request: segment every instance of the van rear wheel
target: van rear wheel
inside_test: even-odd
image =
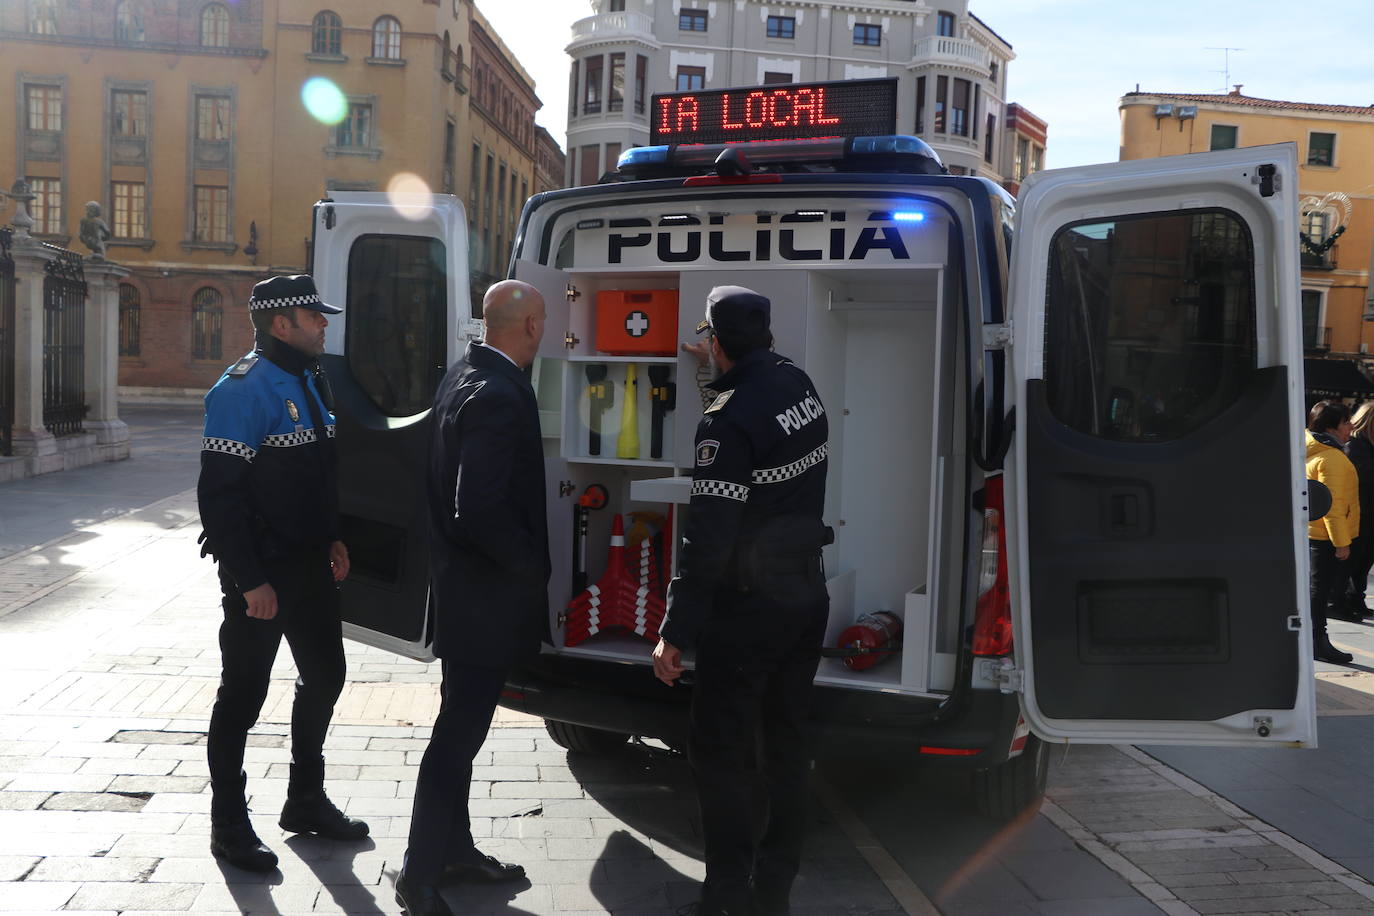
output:
[[[1048,745],[1032,734],[1020,755],[992,768],[973,771],[972,778],[975,807],[979,813],[1000,820],[1012,820],[1024,812],[1038,810],[1046,789],[1050,749]]]
[[[546,730],[555,743],[568,750],[577,752],[603,755],[613,753],[622,747],[628,740],[630,735],[549,719],[546,723]]]

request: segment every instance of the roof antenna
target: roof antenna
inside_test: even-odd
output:
[[[731,178],[748,176],[755,170],[743,150],[735,146],[727,146],[716,159],[714,164],[717,175],[723,178]]]
[[[1204,48],[1207,50],[1222,50],[1224,53],[1224,69],[1220,71],[1211,71],[1223,74],[1223,92],[1226,91],[1225,87],[1231,85],[1229,71],[1229,54],[1233,51],[1243,51],[1243,48],[1209,46]],[[1233,94],[1239,94],[1238,91]]]

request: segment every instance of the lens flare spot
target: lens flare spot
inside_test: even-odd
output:
[[[413,221],[422,219],[433,206],[433,197],[430,187],[419,175],[408,172],[400,172],[393,176],[388,183],[386,192],[391,205],[398,214],[407,219]]]
[[[310,115],[322,123],[332,125],[340,123],[347,116],[347,101],[341,90],[331,81],[322,77],[313,77],[305,82],[301,91],[302,102]]]

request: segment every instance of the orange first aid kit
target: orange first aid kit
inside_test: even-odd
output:
[[[596,350],[613,355],[675,355],[677,347],[678,325],[678,291],[674,289],[660,290],[606,290],[596,293]]]

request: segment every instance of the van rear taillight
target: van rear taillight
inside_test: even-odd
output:
[[[973,654],[981,656],[1000,656],[1009,654],[1012,649],[1012,633],[1006,550],[1003,476],[986,478],[985,486],[983,539],[980,564],[979,587],[972,641]]]

